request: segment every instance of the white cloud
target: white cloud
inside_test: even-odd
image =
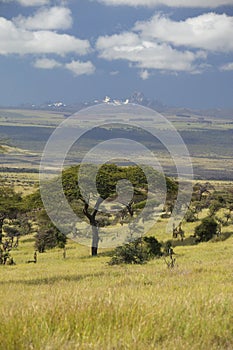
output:
[[[154,7],[163,5],[171,7],[188,7],[192,8],[196,7],[205,8],[213,8],[225,5],[232,5],[232,0],[96,0],[107,5],[117,6],[124,5],[137,7],[136,6]]]
[[[87,54],[90,50],[90,43],[86,40],[81,40],[73,36],[66,34],[59,34],[55,32],[49,31],[30,31],[22,28],[18,28],[14,23],[0,16],[0,55],[14,54],[18,54],[22,55],[27,54],[45,54],[52,53],[63,56],[71,52],[82,55],[83,54]]]
[[[176,49],[165,43],[160,43],[153,41],[145,40],[136,33],[128,32],[117,35],[100,37],[99,38],[96,43],[96,47],[99,52],[100,57],[109,60],[121,59],[126,60],[132,63],[136,66],[145,69],[154,69],[174,71],[186,71],[191,72],[197,70],[196,61],[206,58],[206,54],[202,51],[193,52],[186,50],[182,51]]]
[[[224,65],[223,64],[220,68],[221,71],[233,71],[233,62],[229,62],[231,63],[228,63]]]
[[[80,62],[78,59],[77,61],[73,60],[69,63],[65,63],[64,67],[72,72],[75,76],[86,75],[90,75],[94,73],[95,71],[95,66],[90,61],[84,62]]]
[[[148,70],[155,69],[165,72],[167,71],[174,72],[184,71],[194,74],[199,74],[210,68],[207,59],[209,53],[228,53],[233,52],[233,42],[232,38],[233,28],[233,17],[222,14],[218,14],[212,12],[177,22],[165,16],[158,14],[152,17],[149,21],[137,22],[131,31],[109,36],[103,36],[98,38],[96,45],[100,57],[110,61],[116,60],[125,60],[129,62],[131,66],[141,68],[139,74],[143,80],[149,77]],[[221,70],[230,70],[232,65],[221,67]]]
[[[233,42],[232,38],[233,30],[233,17],[228,16],[225,14],[218,14],[210,12],[193,18],[189,18],[183,21],[178,22],[174,21],[169,18],[160,15],[156,15],[150,20],[146,22],[137,22],[133,30],[140,32],[141,36],[149,40],[155,40],[170,43],[176,46],[185,46],[191,48],[197,48],[211,51],[226,52],[233,51]]]
[[[72,25],[72,20],[71,13],[70,9],[63,7],[59,7],[55,6],[50,8],[42,8],[37,11],[33,16],[27,17],[19,16],[13,19],[13,22],[19,27],[32,30],[37,30],[42,29],[46,30],[65,29],[69,29]]]
[[[148,71],[149,70],[142,70],[141,72],[140,70],[139,76],[140,76],[142,80],[147,80],[148,79],[150,75]]]
[[[46,69],[53,69],[59,67],[63,66],[62,65],[62,64],[55,60],[53,59],[43,58],[41,59],[37,59],[33,64],[33,65],[35,68]]]
[[[46,5],[50,3],[50,0],[0,0],[0,4],[1,2],[3,3],[18,2],[20,5],[25,6],[32,6],[30,7],[37,6],[41,6]]]
[[[47,58],[42,58],[34,61],[33,66],[36,68],[43,69],[47,69],[62,68],[71,71],[75,76],[86,75],[90,75],[94,73],[95,71],[95,66],[90,61],[84,62],[72,60],[71,62],[67,63],[61,63],[56,60]]]

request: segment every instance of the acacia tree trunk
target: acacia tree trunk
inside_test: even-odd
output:
[[[98,250],[99,236],[98,227],[94,225],[92,225],[92,249],[91,247],[92,256],[97,256]]]
[[[97,215],[100,204],[104,201],[103,200],[101,197],[99,197],[94,208],[92,212],[89,211],[89,203],[85,202],[84,203],[84,207],[83,212],[86,217],[87,217],[92,228],[92,243],[91,252],[92,256],[97,256],[98,252],[99,236],[99,232],[98,223],[96,219],[96,215]],[[133,206],[132,208],[133,201],[130,201],[127,205],[126,203],[126,208],[128,211],[131,217],[133,216]]]
[[[5,217],[3,216],[1,216],[0,219],[0,245],[2,242],[2,230],[3,222]]]
[[[91,252],[92,256],[97,256],[98,252],[99,234],[98,223],[96,219],[96,216],[98,212],[99,205],[102,203],[103,200],[100,196],[97,201],[95,207],[93,211],[91,212],[88,211],[89,207],[89,203],[85,203],[83,211],[84,215],[89,219],[90,224],[92,228],[92,243]]]

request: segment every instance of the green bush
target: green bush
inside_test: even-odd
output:
[[[41,253],[48,249],[51,249],[55,247],[64,248],[66,243],[66,236],[55,227],[51,225],[50,227],[41,227],[36,235],[35,248],[36,249]]]
[[[191,210],[188,210],[185,215],[185,218],[186,222],[193,222],[197,221],[197,217],[195,212]]]
[[[217,223],[213,217],[207,217],[203,219],[200,225],[198,225],[195,229],[195,235],[198,241],[200,242],[204,242],[208,241],[213,238],[213,236],[217,234],[217,228],[218,224]]]
[[[158,257],[162,255],[161,250],[161,244],[153,237],[144,237],[118,247],[115,249],[113,257],[109,263],[110,265],[125,264],[142,264],[153,258]]]

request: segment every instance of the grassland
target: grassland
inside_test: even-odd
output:
[[[32,193],[38,188],[39,184],[39,174],[37,173],[27,172],[23,172],[23,171],[18,173],[16,172],[6,171],[8,172],[1,172],[0,170],[0,178],[4,181],[6,185],[12,186],[16,192],[20,193],[24,196],[25,196]]]
[[[27,264],[26,261],[33,259],[34,247],[34,239],[33,235],[21,237],[19,247],[14,249],[11,254],[16,262],[15,266],[0,265],[0,349],[13,350],[77,350],[123,350],[127,349],[144,350],[233,350],[233,234],[233,226],[223,227],[222,238],[229,238],[222,241],[180,246],[178,240],[175,248],[176,265],[173,270],[168,269],[163,259],[154,260],[145,265],[110,266],[106,263],[110,260],[109,251],[102,251],[96,259],[89,256],[89,249],[69,240],[66,249],[67,257],[63,259],[63,250],[54,249],[38,255],[38,264]],[[1,154],[2,166],[10,168],[0,174],[4,179],[18,191],[26,194],[33,191],[38,182],[38,174],[26,171],[22,168],[34,169],[38,166],[40,155],[47,138],[57,124],[65,116],[46,112],[40,115],[35,111],[17,111],[8,110],[0,113],[0,138],[10,138],[10,145],[25,149],[26,153],[16,149],[9,154]],[[226,121],[216,119],[209,123],[204,124],[202,120],[178,118],[173,116],[169,118],[182,133],[193,157],[193,162],[196,176],[232,179],[233,160],[231,160],[232,144],[231,134],[233,126]],[[165,232],[166,220],[159,220],[150,233],[160,241],[165,241],[169,238]],[[183,226],[186,236],[193,235],[196,223],[188,223]],[[230,182],[214,181],[215,189],[232,186]],[[162,155],[162,164],[169,168],[169,160]],[[20,172],[9,171],[18,168]],[[37,151],[36,155],[26,154]],[[202,212],[199,218],[207,214]]]
[[[67,244],[67,258],[63,259],[62,250],[56,249],[38,255],[38,264],[25,264],[33,257],[34,243],[33,237],[27,236],[21,238],[20,246],[11,253],[18,265],[12,266],[0,266],[0,293],[2,302],[0,309],[0,348],[11,350],[40,349],[65,350],[82,349],[112,350],[134,349],[139,350],[148,349],[229,350],[233,349],[233,257],[232,252],[233,236],[226,241],[215,243],[203,243],[196,246],[175,247],[177,266],[170,271],[162,259],[152,261],[146,265],[108,266],[109,256],[105,251],[96,258],[89,257],[89,249],[71,241]]]

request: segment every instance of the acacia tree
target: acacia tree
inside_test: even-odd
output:
[[[211,183],[207,182],[203,183],[197,183],[195,184],[193,190],[194,188],[194,196],[197,201],[201,201],[203,197],[204,194],[209,195],[210,195],[211,191],[214,191],[215,188],[214,187]]]
[[[8,186],[2,182],[0,184],[0,243],[2,243],[2,233],[4,222],[7,219],[16,219],[18,214],[22,208],[21,209],[22,199],[20,195],[21,194],[17,194],[12,187]]]
[[[117,196],[117,191],[116,189],[118,181],[124,179],[128,179],[134,187],[134,200],[124,201],[121,212],[119,216],[116,213],[116,217],[121,223],[128,214],[132,217],[134,212],[133,203],[138,195],[140,194],[140,199],[146,199],[146,193],[141,193],[141,187],[145,189],[146,179],[144,173],[138,169],[135,173],[135,167],[120,167],[114,164],[106,164],[101,166],[95,178],[96,170],[96,165],[87,164],[82,172],[82,183],[81,187],[77,179],[77,174],[80,170],[80,167],[73,167],[63,172],[63,186],[64,192],[74,211],[77,211],[79,216],[82,215],[87,219],[91,227],[92,233],[92,241],[91,252],[92,256],[96,256],[98,252],[99,238],[99,230],[100,222],[98,217],[101,211],[100,208],[101,204],[105,201],[112,202]],[[97,195],[94,199],[90,189],[93,188],[93,184],[97,190]],[[80,205],[76,205],[78,200],[83,207],[81,214],[80,212]],[[101,213],[102,217],[106,216],[106,220],[109,214],[105,213]]]
[[[125,223],[130,224],[130,219],[135,214],[140,214],[147,204],[148,186],[148,182],[150,185],[150,194],[153,193],[155,201],[150,197],[150,201],[152,208],[158,206],[159,201],[158,199],[162,192],[164,181],[164,176],[156,171],[151,167],[146,168],[146,175],[140,166],[136,165],[128,166],[119,166],[115,164],[105,164],[101,166],[93,164],[83,164],[65,169],[62,174],[62,188],[66,198],[73,211],[80,218],[87,221],[91,228],[92,236],[91,253],[94,257],[98,253],[99,237],[100,233],[99,228],[109,225],[110,221],[112,225],[119,223],[123,225]],[[73,233],[76,237],[78,231],[81,237],[87,237],[88,231],[82,233],[73,221],[67,221],[67,215],[69,215],[69,211],[62,210],[51,203],[49,209],[59,221],[62,228],[64,227],[67,233]],[[176,182],[166,177],[167,201],[171,201],[176,199],[177,191],[178,186]],[[49,191],[43,190],[44,193],[52,194],[55,203],[60,194],[56,192],[60,188],[57,184],[58,177],[45,184]],[[37,194],[30,198],[28,202],[34,208],[33,202],[36,201],[42,210],[44,205]],[[110,204],[111,210],[111,215],[107,208]],[[117,209],[114,214],[112,210]]]
[[[92,246],[91,248],[92,256],[96,256],[98,251],[99,235],[98,221],[96,220],[96,216],[98,212],[99,206],[102,202],[104,200],[100,197],[97,201],[94,209],[90,211],[89,210],[89,204],[86,202],[84,202],[84,207],[83,212],[86,217],[87,217],[92,228]]]
[[[85,200],[80,190],[79,194],[79,198],[83,203],[84,207],[83,209],[83,213],[88,220],[92,230],[92,241],[91,252],[92,256],[96,256],[98,252],[99,238],[99,220],[97,219],[97,215],[99,212],[99,208],[104,201],[107,200],[112,201],[116,196],[116,186],[118,181],[124,179],[130,175],[126,173],[126,169],[121,168],[114,164],[107,164],[102,166],[98,172],[96,177],[96,181],[95,185],[98,193],[98,197],[96,199],[93,208],[89,203],[90,194],[88,192],[89,188],[91,188],[93,184],[94,174],[93,174],[96,170],[96,165],[85,165],[85,176],[83,183],[85,188],[83,192],[87,192],[85,197],[87,198]],[[127,215],[127,211],[132,218],[133,214],[133,201],[132,200],[124,203],[124,207],[121,211],[121,217],[122,221]]]
[[[37,213],[37,222],[39,226],[39,228],[35,238],[36,239],[35,244],[35,248],[41,253],[42,253],[47,249],[51,249],[57,246],[60,248],[64,248],[66,244],[66,236],[56,228],[56,226],[52,223],[45,210],[42,210]]]
[[[69,168],[63,172],[63,189],[66,197],[74,211],[80,216],[87,219],[91,227],[92,235],[92,242],[91,253],[94,257],[98,253],[99,235],[99,228],[101,224],[106,225],[99,220],[101,212],[101,219],[105,217],[107,222],[109,214],[101,210],[107,203],[111,203],[118,196],[117,200],[120,205],[119,211],[114,215],[113,224],[120,222],[122,225],[130,219],[135,213],[139,214],[146,204],[147,199],[148,187],[147,178],[143,170],[138,166],[118,166],[114,164],[103,164],[96,173],[96,165],[92,164],[87,164],[82,171],[79,166]],[[163,176],[157,172],[152,168],[151,167],[149,172],[150,183],[154,183],[155,191],[159,191],[164,180]],[[167,200],[170,200],[177,197],[173,194],[177,192],[177,185],[173,180],[166,178],[168,193]],[[126,181],[122,190],[123,196],[119,198],[117,191],[118,182],[122,180],[128,180],[131,185]],[[133,190],[132,198],[127,199],[127,194],[129,193],[130,185]],[[94,196],[92,190],[93,184],[97,191]],[[80,171],[82,175],[82,183],[80,184],[79,179]],[[82,205],[82,211],[79,210]]]
[[[94,208],[95,209],[91,209],[90,210],[88,202],[84,202],[84,207],[83,212],[84,214],[88,219],[92,229],[92,245],[91,250],[92,256],[96,256],[98,252],[99,236],[99,223],[97,219],[96,218],[97,213],[98,215],[98,210],[100,205],[103,201],[103,198],[99,197]],[[133,216],[133,213],[132,202],[130,202],[126,206],[130,215]],[[125,210],[124,212],[124,217],[125,215]]]

